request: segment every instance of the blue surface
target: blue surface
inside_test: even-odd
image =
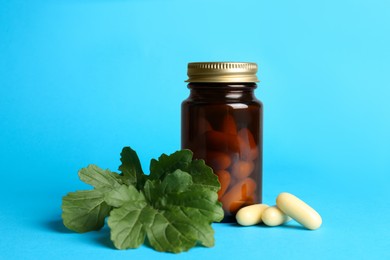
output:
[[[0,159],[1,163],[0,214],[0,259],[113,259],[146,258],[227,259],[249,257],[268,259],[390,259],[389,217],[390,131],[390,34],[389,1],[246,1],[101,0],[23,1],[2,0],[0,7]],[[179,255],[158,253],[146,247],[135,250],[120,251],[112,248],[107,229],[82,235],[69,232],[63,227],[60,216],[61,197],[70,191],[87,188],[77,178],[77,170],[91,163],[115,170],[119,164],[119,152],[124,145],[131,145],[140,154],[143,167],[147,169],[150,158],[175,151],[180,147],[180,103],[189,94],[185,84],[187,61],[251,61],[259,63],[261,82],[256,94],[265,104],[264,161],[264,203],[273,204],[278,192],[288,191],[304,199],[323,215],[324,224],[318,231],[306,231],[292,221],[288,226],[273,228],[261,226],[243,228],[226,224],[214,224],[216,245],[213,249],[198,247]]]

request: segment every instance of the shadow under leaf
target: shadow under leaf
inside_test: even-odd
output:
[[[113,249],[117,250],[116,249],[114,245],[110,238],[110,229],[109,229],[106,224],[102,229],[97,232],[96,233],[95,241],[99,244],[107,248]]]

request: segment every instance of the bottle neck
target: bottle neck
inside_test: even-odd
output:
[[[204,101],[216,101],[214,102],[223,101],[235,102],[250,101],[256,99],[254,95],[254,91],[258,86],[254,83],[191,83],[187,85],[190,90],[190,94],[189,98],[193,100]]]

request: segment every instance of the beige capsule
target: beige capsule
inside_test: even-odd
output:
[[[255,225],[261,222],[262,220],[262,215],[263,213],[269,206],[265,204],[256,204],[248,206],[242,208],[238,211],[236,215],[236,219],[237,223],[243,226],[246,226]]]
[[[305,227],[312,230],[318,229],[322,223],[322,219],[320,215],[312,208],[304,202],[295,196],[286,192],[284,192],[279,194],[276,200],[277,207],[289,216]]]
[[[291,220],[291,218],[284,213],[276,206],[271,206],[264,210],[264,211],[262,214],[262,219],[263,223],[269,226],[277,226],[287,222]]]

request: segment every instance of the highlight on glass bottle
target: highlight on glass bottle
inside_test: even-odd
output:
[[[194,63],[190,63],[188,75],[190,95],[182,104],[182,148],[193,150],[195,158],[205,160],[208,165],[212,167],[221,184],[221,188],[218,193],[219,199],[222,203],[225,214],[225,221],[232,221],[235,214],[242,207],[256,203],[261,203],[262,187],[262,104],[254,95],[257,79],[256,75],[257,67],[252,63]],[[195,81],[191,79],[194,74]]]

